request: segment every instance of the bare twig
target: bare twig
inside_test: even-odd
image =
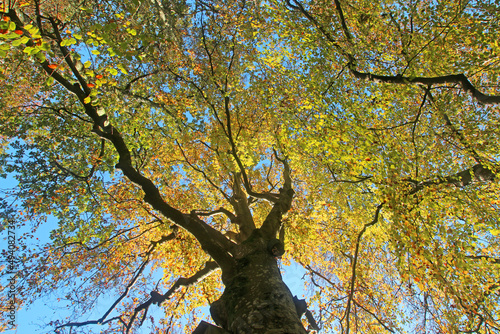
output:
[[[201,281],[209,275],[216,269],[219,267],[216,262],[210,261],[206,263],[205,262],[205,266],[191,277],[187,278],[182,277],[177,280],[173,285],[165,294],[161,294],[156,291],[151,291],[151,297],[146,301],[141,304],[134,309],[134,312],[126,326],[126,332],[129,332],[138,314],[144,309],[146,313],[151,304],[156,304],[160,306],[165,301],[171,298],[173,294],[183,287],[188,287],[197,283]],[[144,313],[143,320],[145,315]]]
[[[350,286],[350,290],[349,294],[345,313],[342,319],[346,318],[346,334],[349,334],[350,326],[349,327],[350,317],[351,306],[354,296],[355,285],[356,275],[356,268],[357,264],[361,238],[366,231],[368,227],[375,225],[378,221],[380,212],[385,203],[382,203],[377,206],[373,220],[369,223],[364,224],[363,228],[358,234],[355,249],[352,266],[352,270]]]

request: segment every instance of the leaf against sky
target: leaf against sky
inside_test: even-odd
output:
[[[426,1],[417,3],[400,1],[290,2],[165,1],[85,2],[81,4],[50,2],[26,2],[4,11],[0,47],[2,78],[6,84],[1,94],[2,169],[18,178],[19,186],[8,199],[22,204],[15,216],[19,223],[42,224],[46,216],[56,217],[59,224],[48,245],[27,244],[19,287],[23,305],[54,291],[66,295],[67,285],[75,288],[66,297],[75,305],[74,317],[57,324],[77,323],[76,329],[84,331],[78,316],[96,305],[92,296],[111,295],[118,301],[112,309],[135,331],[153,292],[177,291],[164,301],[165,319],[154,324],[165,330],[195,306],[217,301],[230,266],[222,249],[236,258],[238,246],[255,230],[278,232],[271,221],[277,211],[286,247],[283,263],[295,260],[308,271],[309,305],[325,331],[340,332],[451,332],[476,330],[487,333],[498,329],[498,186],[495,176],[498,170],[498,6],[492,2]],[[171,289],[181,277],[195,277],[212,257],[223,269],[195,287]],[[289,209],[285,195],[287,188],[296,193]],[[114,331],[124,325],[118,319],[108,322]],[[160,273],[164,276],[160,282],[150,279]],[[194,315],[188,326],[195,326],[198,320]]]

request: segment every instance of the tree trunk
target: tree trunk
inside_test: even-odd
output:
[[[239,246],[238,254],[236,258],[236,264],[230,273],[223,273],[223,279],[226,287],[221,298],[212,304],[210,308],[213,320],[220,326],[232,334],[303,334],[307,333],[302,324],[291,293],[283,281],[276,260],[268,246],[273,242],[260,236],[259,230],[255,230],[251,237]]]

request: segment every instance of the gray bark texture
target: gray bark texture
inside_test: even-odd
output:
[[[307,333],[302,324],[294,302],[292,294],[282,279],[276,259],[268,248],[269,240],[263,238],[259,230],[255,230],[249,238],[241,244],[233,271],[225,280],[226,287],[221,298],[213,303],[210,308],[213,320],[222,328],[233,334],[303,334]]]

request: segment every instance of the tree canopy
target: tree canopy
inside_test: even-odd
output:
[[[149,321],[155,333],[191,333],[201,320],[195,308],[214,304],[213,322],[235,334],[232,315],[217,317],[236,302],[221,296],[225,286],[235,290],[234,283],[254,237],[265,241],[270,252],[285,266],[293,260],[306,270],[308,317],[301,319],[305,327],[333,333],[492,333],[500,331],[500,190],[496,175],[499,171],[500,104],[500,6],[495,0],[356,0],[352,1],[100,0],[9,0],[0,5],[0,79],[0,175],[15,177],[19,186],[5,191],[1,205],[4,224],[28,225],[33,233],[49,219],[58,221],[48,243],[37,243],[29,233],[18,239],[17,308],[54,294],[73,310],[69,319],[52,319],[47,328],[62,333],[89,332],[89,324],[101,324],[104,332],[140,332]],[[88,320],[84,317],[106,295],[111,302],[101,318]],[[148,310],[160,307],[166,313],[163,319],[148,319]],[[247,261],[268,261],[256,256]]]

